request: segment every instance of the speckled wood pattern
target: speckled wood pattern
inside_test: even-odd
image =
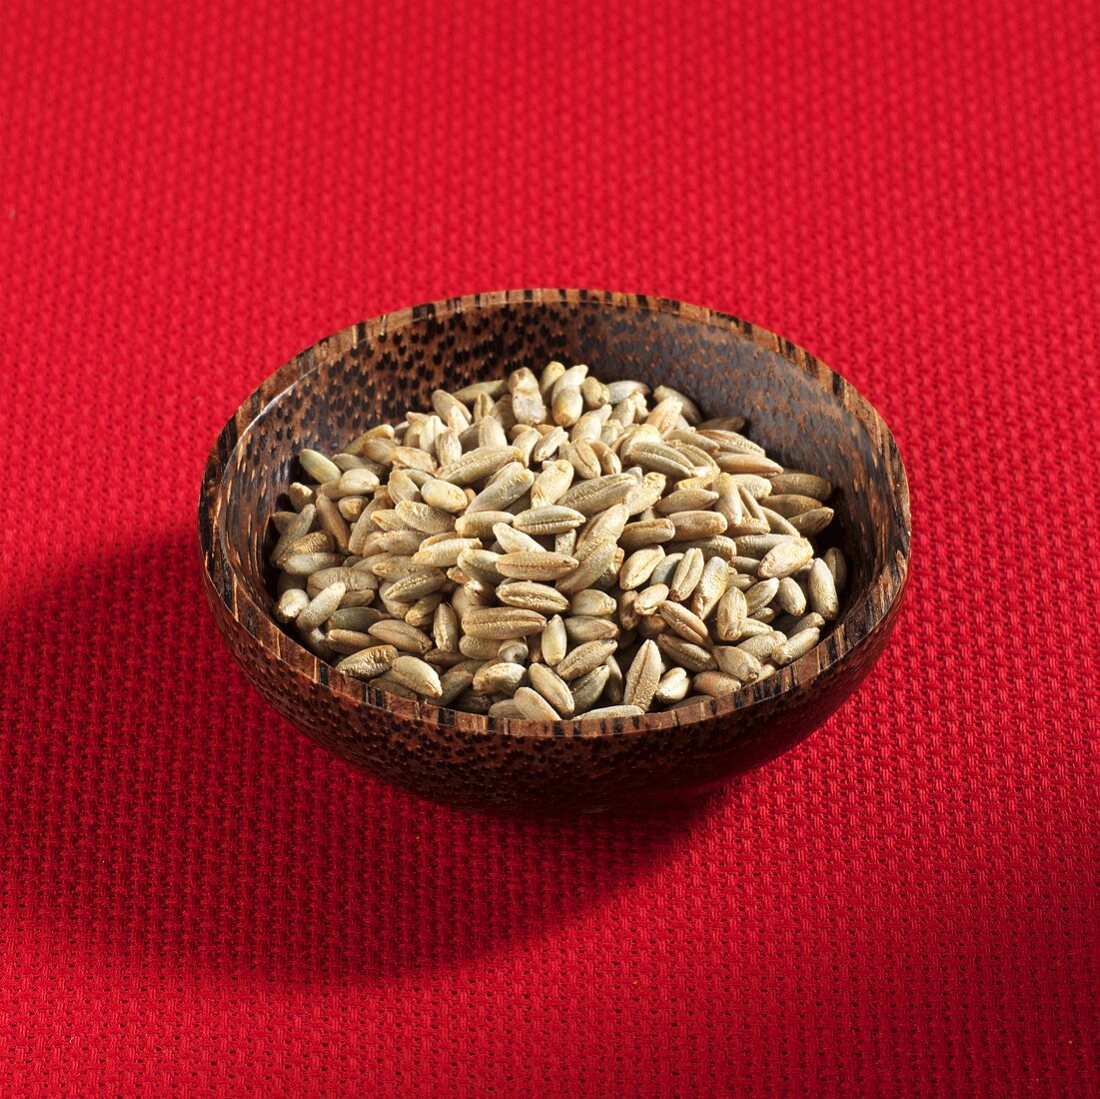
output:
[[[824,720],[859,684],[886,644],[907,578],[911,540],[907,481],[895,441],[870,404],[838,375],[787,341],[736,318],[665,299],[585,290],[526,290],[467,296],[388,314],[346,329],[303,352],[260,386],[223,429],[207,461],[199,504],[199,532],[206,590],[216,623],[248,677],[281,713],[340,756],[411,791],[462,806],[564,812],[637,807],[699,793],[788,749]],[[296,477],[295,454],[304,446],[331,453],[368,427],[429,404],[432,389],[456,387],[524,366],[539,371],[551,358],[589,364],[596,376],[670,385],[692,396],[710,416],[744,415],[750,435],[785,464],[819,473],[837,485],[835,528],[851,567],[841,620],[812,652],[758,685],[695,707],[613,721],[546,723],[496,720],[396,698],[340,674],[301,647],[273,618],[266,554],[274,538],[269,520],[287,484]]]

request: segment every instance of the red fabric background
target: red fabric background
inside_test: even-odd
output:
[[[5,463],[0,528],[0,1091],[8,1094],[201,1093],[571,1096],[1097,1094],[1100,974],[1097,572],[1098,346],[1097,4],[793,3],[370,5],[297,0],[251,8],[202,0],[191,4],[5,4],[0,19],[0,315]],[[813,739],[708,803],[643,822],[514,823],[425,805],[347,769],[275,716],[243,680],[216,635],[199,590],[193,514],[203,458],[224,420],[264,376],[315,339],[375,313],[462,292],[535,284],[645,290],[725,309],[789,336],[846,374],[892,424],[909,467],[916,535],[912,589],[891,649],[863,691]]]

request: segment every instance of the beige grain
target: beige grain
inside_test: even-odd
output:
[[[615,650],[617,646],[616,641],[592,641],[580,645],[570,651],[555,665],[555,671],[567,682],[585,674],[604,662]],[[546,656],[544,643],[544,657]]]
[[[724,557],[715,556],[707,560],[699,581],[692,595],[692,611],[703,621],[708,618],[717,605],[729,586],[730,568],[728,561]]]
[[[483,511],[504,511],[531,490],[535,480],[535,473],[516,462],[508,462],[497,473],[483,490],[475,495],[468,505],[466,514],[471,515]]]
[[[432,640],[421,630],[400,620],[384,620],[370,626],[367,632],[373,637],[404,652],[422,655],[428,652],[432,647]]]
[[[468,659],[478,661],[492,661],[498,658],[501,645],[499,641],[485,638],[477,638],[462,634],[459,638],[458,645],[460,654]]]
[[[580,512],[562,505],[545,505],[524,510],[515,516],[513,525],[516,530],[538,537],[576,529],[586,523],[586,516]]]
[[[778,495],[802,495],[822,502],[827,500],[833,492],[833,485],[823,478],[806,472],[788,471],[778,471],[770,476],[772,492]]]
[[[805,613],[807,604],[806,593],[793,577],[788,576],[781,579],[775,599],[776,604],[783,612],[797,617]]]
[[[670,597],[670,589],[665,583],[651,584],[638,592],[632,604],[632,608],[636,616],[648,616],[656,614],[659,606]]]
[[[802,537],[810,537],[820,533],[829,526],[834,517],[834,509],[827,507],[820,507],[802,513],[791,518],[789,523]]]
[[[599,616],[570,616],[563,619],[568,638],[574,643],[617,638],[620,634],[619,626],[610,618]]]
[[[706,671],[695,674],[692,681],[692,689],[698,693],[711,697],[719,697],[741,690],[743,685],[741,680],[734,676],[726,674],[720,671]]]
[[[336,664],[337,670],[347,675],[362,679],[369,679],[388,671],[398,657],[397,649],[389,645],[375,645],[361,650],[344,658]]]
[[[685,697],[691,688],[691,678],[683,667],[673,667],[663,674],[654,693],[654,700],[661,703],[667,704],[679,701]]]
[[[278,620],[284,623],[289,623],[294,621],[302,611],[304,611],[310,602],[310,598],[304,590],[292,587],[281,594],[275,605],[275,615]]]
[[[322,625],[339,607],[346,590],[346,584],[338,582],[327,587],[310,600],[307,606],[301,610],[295,621],[296,627],[302,631],[309,631]]]
[[[760,671],[760,660],[752,653],[736,646],[717,646],[714,650],[714,656],[719,669],[724,673],[734,677],[743,682],[752,682],[756,680]]]
[[[764,661],[769,659],[776,646],[785,641],[784,635],[775,631],[769,631],[768,633],[744,639],[738,642],[735,647],[754,656],[759,661]]]
[[[770,655],[770,662],[778,667],[792,662],[806,654],[817,645],[820,636],[818,628],[809,628],[799,632],[787,640],[777,645]]]
[[[573,596],[569,602],[569,609],[573,615],[586,616],[598,615],[609,616],[616,612],[618,605],[614,597],[608,593],[592,589],[580,591]]]
[[[545,629],[548,621],[545,616],[535,611],[505,606],[507,607],[493,607],[471,608],[461,617],[461,628],[467,636],[498,640],[503,640],[527,636]]]
[[[549,621],[541,639],[541,654],[544,662],[553,667],[558,665],[566,655],[568,647],[568,638],[561,615],[554,615]]]
[[[832,621],[839,616],[839,603],[833,574],[828,565],[822,558],[815,558],[811,567],[807,584],[808,588],[809,605],[811,610],[819,614],[827,621]]]
[[[344,655],[351,655],[364,649],[373,646],[374,642],[370,635],[364,631],[335,628],[330,625],[324,632],[325,643],[335,652]]]
[[[623,695],[623,702],[628,705],[636,706],[642,711],[649,710],[663,671],[661,653],[654,640],[646,640],[640,647],[630,666],[625,679]]]
[[[650,546],[635,551],[626,557],[619,574],[619,585],[624,591],[639,588],[646,583],[656,567],[664,556],[664,550],[659,546]]]
[[[656,638],[656,643],[661,652],[666,656],[671,664],[677,664],[693,672],[706,670],[715,667],[714,655],[706,648],[686,640],[674,633],[665,631]]]
[[[619,542],[625,550],[629,551],[669,542],[675,537],[676,527],[668,517],[662,517],[629,523],[624,526]]]
[[[523,683],[527,675],[527,669],[520,663],[501,660],[496,662],[486,663],[475,672],[472,679],[472,687],[480,693],[488,695],[501,694],[512,695]]]
[[[309,478],[319,484],[339,480],[341,476],[341,470],[330,459],[316,450],[305,448],[298,452],[298,459],[302,468]]]
[[[574,571],[580,563],[573,557],[548,551],[538,552],[526,551],[502,554],[497,562],[497,568],[502,576],[518,579],[541,581],[550,581],[559,579]]]
[[[576,569],[558,581],[558,589],[566,595],[572,596],[600,582],[606,570],[614,565],[619,549],[612,543],[601,543],[587,546],[583,551],[578,551],[579,557]]]
[[[611,673],[611,668],[604,664],[573,680],[570,686],[575,708],[573,713],[581,714],[596,704],[603,693]]]
[[[796,540],[779,543],[768,551],[761,559],[758,575],[761,579],[781,579],[791,575],[813,559],[813,546],[808,542]]]
[[[835,589],[839,593],[843,592],[847,582],[848,572],[847,565],[843,554],[839,549],[832,547],[826,551],[823,558],[833,577]]]
[[[686,551],[677,566],[674,574],[669,585],[670,591],[670,598],[676,601],[682,601],[688,599],[693,593],[701,580],[705,566],[705,561],[702,551],[698,548],[691,548]]]
[[[642,716],[643,712],[641,708],[631,705],[619,704],[595,708],[587,711],[582,716],[587,720],[609,720],[629,718]]]
[[[552,706],[556,713],[564,717],[571,717],[576,711],[575,700],[568,684],[555,670],[542,663],[532,663],[527,671],[531,686]]]

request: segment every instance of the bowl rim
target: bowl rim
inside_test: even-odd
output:
[[[467,732],[535,738],[629,736],[697,724],[737,713],[750,717],[753,708],[791,694],[847,660],[890,620],[907,583],[911,550],[911,523],[908,481],[896,439],[872,404],[838,373],[800,347],[770,331],[726,313],[664,297],[639,293],[577,289],[538,288],[468,294],[385,313],[348,327],[311,345],[270,375],[246,398],[221,430],[205,464],[198,509],[200,551],[208,600],[221,602],[232,619],[260,646],[268,659],[356,706]],[[343,674],[305,649],[249,593],[248,585],[229,551],[225,523],[226,477],[235,451],[251,426],[272,403],[309,374],[336,361],[358,345],[430,317],[442,322],[457,314],[542,303],[670,314],[747,340],[788,360],[828,391],[832,398],[860,421],[883,456],[890,480],[898,535],[863,599],[849,608],[814,649],[761,682],[734,693],[686,707],[636,717],[587,720],[538,721],[487,717],[391,695]]]

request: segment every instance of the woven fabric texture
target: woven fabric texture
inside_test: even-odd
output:
[[[0,1095],[295,1094],[526,1096],[1097,1095],[1100,962],[1098,547],[1098,126],[1100,7],[1093,3],[418,3],[15,3],[0,14],[0,332],[5,475],[0,485]],[[647,291],[727,310],[787,336],[838,369],[874,402],[896,434],[910,473],[915,534],[911,590],[890,650],[859,694],[805,744],[707,802],[640,821],[512,822],[427,805],[348,769],[280,719],[243,680],[214,630],[200,590],[194,512],[203,460],[222,423],[264,376],[320,337],[385,310],[470,291],[544,285]]]

